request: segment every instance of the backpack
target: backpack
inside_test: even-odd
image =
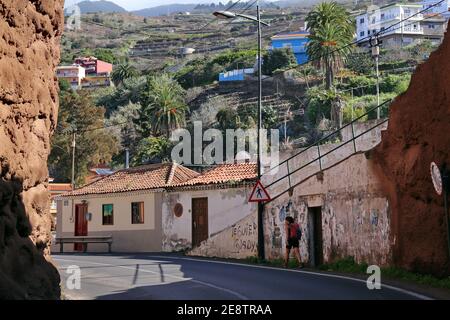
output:
[[[302,234],[300,226],[297,224],[292,224],[290,227],[290,237],[293,238],[300,240],[301,240]],[[292,229],[296,228],[295,229],[295,230]]]
[[[302,236],[302,232],[300,227],[298,226],[297,230],[296,231],[296,238],[299,240],[301,240]]]

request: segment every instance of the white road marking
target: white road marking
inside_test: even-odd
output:
[[[366,280],[345,276],[329,274],[315,272],[302,270],[284,269],[274,267],[254,265],[241,263],[220,261],[216,261],[200,259],[190,258],[175,257],[161,256],[155,256],[151,255],[148,257],[156,258],[175,259],[191,261],[200,262],[211,263],[249,267],[255,268],[266,269],[281,271],[309,274],[326,277],[342,279],[354,281],[359,282],[366,284]],[[422,300],[434,300],[433,298],[417,293],[404,289],[385,284],[382,284],[382,287],[415,297]]]
[[[249,298],[235,291],[202,281],[197,280],[190,278],[181,277],[169,274],[164,274],[164,276],[170,277],[182,281],[189,281],[195,283],[225,292],[235,296],[241,300],[249,300]],[[53,257],[54,260],[79,263],[81,262],[112,267],[127,269],[135,271],[135,267],[119,266],[105,263],[93,262],[94,261],[76,260],[62,259],[57,257]],[[160,272],[153,271],[144,269],[139,269],[139,272],[145,272],[160,275]],[[84,267],[80,267],[81,269]]]

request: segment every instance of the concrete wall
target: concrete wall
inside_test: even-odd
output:
[[[192,244],[192,198],[208,198],[208,235],[211,237],[225,229],[229,228],[238,221],[250,214],[256,207],[254,204],[249,204],[248,199],[252,190],[250,185],[249,187],[222,189],[200,190],[196,191],[192,190],[165,193],[162,205],[163,237],[163,251],[178,251],[191,248]],[[183,213],[181,217],[176,217],[173,211],[174,207],[179,202],[183,207]]]
[[[112,250],[116,252],[140,252],[161,251],[161,243],[162,237],[161,224],[161,205],[162,193],[151,193],[133,194],[119,194],[112,196],[104,196],[100,198],[86,197],[85,199],[88,205],[88,212],[92,214],[92,220],[88,222],[88,236],[107,235],[113,235],[113,241]],[[64,236],[74,236],[75,225],[74,220],[75,208],[72,216],[72,205],[81,204],[83,199],[75,200],[58,200],[57,237]],[[131,202],[144,202],[144,224],[131,224]],[[114,204],[114,225],[102,225],[102,204]],[[105,251],[107,248],[107,244],[88,244],[89,251]],[[66,244],[64,248],[65,251],[72,251],[73,245]],[[60,251],[59,246],[52,246],[56,252]]]
[[[264,220],[266,257],[272,259],[283,257],[285,242],[285,236],[283,230],[283,220],[288,215],[293,216],[301,226],[304,235],[300,247],[301,256],[303,260],[312,263],[313,247],[313,229],[311,208],[320,207],[321,211],[323,247],[323,262],[327,262],[353,255],[356,261],[386,265],[391,261],[390,212],[388,201],[382,191],[380,183],[375,175],[373,165],[363,154],[356,154],[345,161],[324,171],[322,176],[314,176],[295,188],[291,198],[288,193],[266,205]]]

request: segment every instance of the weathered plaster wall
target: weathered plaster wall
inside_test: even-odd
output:
[[[59,43],[63,25],[63,0],[2,0],[0,4],[0,238],[0,299],[35,299],[39,298],[56,299],[60,297],[59,274],[53,265],[45,259],[49,259],[51,235],[51,216],[49,212],[49,205],[47,159],[50,148],[50,137],[56,125],[58,102],[57,84],[54,72],[59,60]]]
[[[244,259],[248,257],[253,257],[257,255],[257,215],[255,211],[233,225],[205,241],[199,247],[195,248],[189,252],[189,255],[196,256]]]
[[[323,257],[325,263],[352,255],[356,260],[383,265],[388,264],[391,260],[390,220],[389,222],[390,209],[386,196],[383,194],[380,183],[375,174],[372,162],[366,158],[364,154],[357,154],[343,162],[323,172],[323,178],[312,177],[294,190],[291,198],[288,193],[266,206],[264,219],[266,256],[271,259],[283,257],[285,242],[283,224],[285,218],[288,214],[298,221],[304,234],[301,243],[300,251],[303,261],[310,261],[312,250],[312,220],[308,208],[321,207],[322,217]]]
[[[163,251],[181,251],[192,247],[192,198],[208,198],[208,234],[210,238],[216,234],[229,227],[246,216],[255,209],[255,205],[248,203],[248,199],[252,190],[250,186],[249,187],[222,189],[200,190],[188,190],[181,192],[169,192],[164,194],[162,206],[163,234]],[[181,217],[176,217],[173,211],[174,207],[178,203],[183,205],[183,213]]]

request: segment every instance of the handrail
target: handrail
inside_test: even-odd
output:
[[[265,173],[262,175],[264,176],[270,172],[274,169],[279,167],[290,160],[291,160],[301,154],[304,153],[313,147],[314,147],[329,139],[331,136],[335,135],[341,131],[345,128],[353,124],[373,111],[374,111],[383,106],[387,103],[392,101],[392,99],[388,99],[381,104],[370,109],[367,112],[356,118],[342,127],[338,129],[310,145],[296,154],[286,159],[281,162],[276,166],[271,168]]]
[[[352,155],[357,153],[357,149],[355,140],[387,122],[389,119],[385,119],[366,130],[356,135],[355,134],[353,124],[357,121],[375,110],[376,110],[392,100],[390,99],[385,101],[381,104],[375,107],[370,109],[365,113],[350,122],[342,127],[329,134],[325,137],[310,145],[306,148],[294,155],[286,159],[273,168],[270,168],[268,172],[263,175],[265,175],[274,169],[279,167],[285,163],[286,163],[287,167],[287,174],[277,179],[266,186],[267,189],[279,182],[287,178],[289,179],[289,188],[281,192],[275,196],[271,198],[270,202],[276,199],[286,192],[300,184],[296,183],[293,187],[291,181],[291,176],[295,173],[317,161],[319,161],[320,170],[318,172],[323,171],[322,163],[321,159],[332,153],[337,150],[347,145],[348,143],[353,142],[353,146],[354,150]],[[320,144],[341,131],[350,125],[352,129],[352,138],[339,144],[339,145],[329,150],[323,154],[320,153]],[[307,163],[292,171],[289,166],[289,161],[312,148],[313,147],[318,147],[318,157],[315,158]]]
[[[284,179],[289,176],[289,177],[293,174],[313,163],[321,159],[345,145],[351,142],[367,133],[371,131],[377,127],[380,126],[388,121],[388,119],[385,119],[369,129],[355,136],[354,139],[349,140],[344,142],[338,146],[334,148],[323,154],[321,154],[316,158],[307,163],[300,167],[290,172],[290,174],[284,176],[272,182],[265,187],[268,188]]]

